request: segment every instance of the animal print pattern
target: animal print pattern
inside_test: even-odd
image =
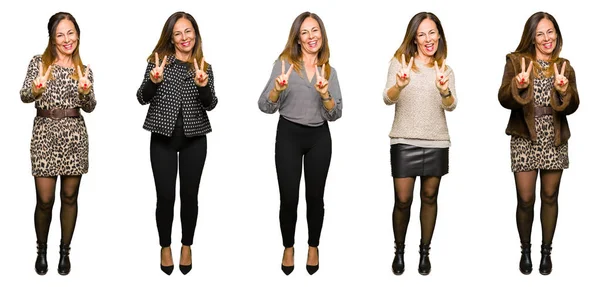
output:
[[[535,128],[537,136],[537,142],[534,142],[529,139],[513,135],[511,138],[511,167],[513,172],[518,172],[536,170],[540,169],[547,170],[558,170],[567,169],[569,165],[568,150],[568,144],[566,143],[557,147],[554,144],[555,133],[552,115],[545,115],[535,118]],[[542,68],[533,82],[534,86],[534,100],[535,106],[550,106],[550,94],[553,88],[554,76],[547,78],[543,75],[543,70],[548,69],[550,65],[545,61],[537,60]]]
[[[33,177],[45,177],[63,175],[80,175],[88,172],[88,135],[83,117],[55,119],[35,116],[30,146],[30,151]],[[90,93],[82,99],[77,91],[78,81],[72,78],[75,69],[52,65],[52,77],[47,83],[47,88],[39,99],[35,99],[31,91],[32,82],[39,74],[39,64],[42,58],[38,55],[31,60],[23,86],[20,92],[22,101],[26,103],[35,102],[35,107],[43,109],[58,109],[79,108],[88,113],[94,110],[96,103],[93,84],[93,74],[91,70],[88,77],[92,85]]]

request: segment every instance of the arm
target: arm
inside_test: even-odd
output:
[[[80,105],[81,105],[82,110],[88,113],[92,112],[95,109],[96,103],[95,95],[94,90],[94,78],[92,70],[90,68],[88,78],[91,84],[90,90],[88,94],[87,95],[79,94]]]
[[[396,103],[399,99],[400,93],[402,89],[397,84],[396,75],[400,69],[400,62],[394,57],[391,61],[389,66],[388,71],[387,79],[385,89],[383,93],[383,100],[386,105],[391,105]]]
[[[276,112],[279,109],[280,97],[285,95],[287,93],[287,89],[281,92],[275,91],[275,80],[280,74],[281,60],[277,60],[273,66],[273,69],[269,79],[258,101],[258,106],[261,111],[265,113],[272,114]]]
[[[576,80],[575,73],[568,60],[565,60],[567,67],[565,74],[568,80],[568,86],[565,93],[561,94],[558,90],[554,89],[551,94],[551,99],[550,103],[552,108],[556,111],[568,115],[574,113],[578,109],[579,103],[579,98],[577,89],[576,84]]]
[[[532,88],[533,82],[531,79],[528,88],[522,89],[517,89],[516,75],[517,75],[514,64],[509,55],[507,55],[506,60],[507,60],[504,72],[501,86],[498,93],[498,100],[502,106],[508,109],[518,109],[529,103],[533,100],[533,90]]]
[[[206,86],[204,87],[197,86],[199,93],[199,99],[203,107],[208,111],[210,111],[215,108],[218,102],[218,98],[215,96],[214,83],[214,76],[212,70],[212,65],[210,65],[207,70],[208,82]]]
[[[155,67],[155,63],[149,62],[148,63],[144,76],[142,83],[140,87],[137,92],[137,98],[139,103],[143,105],[150,103],[152,99],[156,94],[157,89],[159,84],[156,84],[150,80],[150,71]]]
[[[41,61],[41,56],[34,56],[31,60],[28,67],[26,76],[21,90],[20,91],[20,96],[23,103],[29,103],[33,102],[41,97],[41,95],[37,95],[37,96],[32,93],[32,83],[35,78],[39,75],[39,64]]]
[[[343,108],[341,92],[338,79],[336,70],[331,66],[331,75],[328,81],[328,90],[329,96],[332,100],[322,101],[323,107],[321,110],[321,116],[328,121],[334,121],[338,119],[342,116],[342,108]]]
[[[448,75],[449,80],[448,87],[449,91],[452,95],[448,97],[442,97],[441,100],[441,107],[446,111],[453,111],[456,107],[457,103],[457,99],[455,85],[455,76],[453,71],[448,65],[447,68],[449,70]],[[440,96],[444,95],[448,95],[448,91],[444,92],[442,92]]]

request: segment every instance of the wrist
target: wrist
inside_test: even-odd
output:
[[[326,93],[322,93],[320,94],[321,98],[321,100],[325,102],[325,101],[329,101],[333,99],[332,98],[328,91]]]
[[[440,91],[440,96],[443,98],[447,98],[451,96],[452,96],[451,91],[448,89],[444,90],[440,90],[439,93]]]

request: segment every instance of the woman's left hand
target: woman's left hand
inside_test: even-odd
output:
[[[440,93],[444,93],[448,91],[448,86],[449,80],[448,71],[446,71],[445,59],[443,62],[441,68],[438,66],[437,61],[434,60],[434,65],[436,72],[436,78],[435,82],[436,86],[440,92]]]
[[[90,65],[88,65],[86,69],[84,74],[83,75],[79,66],[77,66],[77,70],[79,78],[78,88],[78,92],[83,95],[87,95],[90,91],[92,86],[92,84],[88,77],[90,69]]]
[[[564,74],[566,66],[566,61],[564,61],[560,72],[559,74],[558,68],[556,63],[554,63],[554,74],[555,72],[554,81],[554,86],[557,91],[561,94],[565,94],[569,83],[568,79],[564,76]]]
[[[194,59],[195,72],[195,76],[194,81],[197,86],[204,87],[207,85],[208,81],[208,76],[206,72],[204,70],[204,56],[201,61],[200,67],[199,67],[196,59]]]
[[[325,64],[323,64],[322,67],[322,76],[319,72],[318,67],[319,66],[315,65],[316,81],[315,88],[322,96],[325,95],[327,96],[328,90],[328,82],[326,78],[324,77],[325,75]]]

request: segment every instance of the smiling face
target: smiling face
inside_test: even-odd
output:
[[[414,42],[417,46],[417,54],[419,58],[424,59],[429,58],[433,58],[438,48],[439,41],[440,35],[435,22],[430,19],[426,18],[420,23],[416,33],[416,38]]]
[[[299,39],[298,43],[301,45],[301,49],[303,54],[317,54],[320,50],[322,46],[322,39],[321,28],[318,23],[314,18],[308,17],[302,23],[300,28]]]
[[[173,29],[172,36],[172,42],[175,47],[176,54],[190,56],[194,48],[196,39],[195,35],[195,31],[191,22],[187,18],[182,17],[176,21]]]
[[[77,47],[78,43],[78,35],[73,22],[67,19],[62,19],[58,24],[55,31],[54,37],[54,41],[56,48],[57,54],[64,56],[71,56]]]
[[[557,34],[555,28],[553,24],[549,19],[543,18],[538,24],[536,29],[535,36],[536,58],[543,60],[548,60],[552,58],[552,53],[556,46]]]

